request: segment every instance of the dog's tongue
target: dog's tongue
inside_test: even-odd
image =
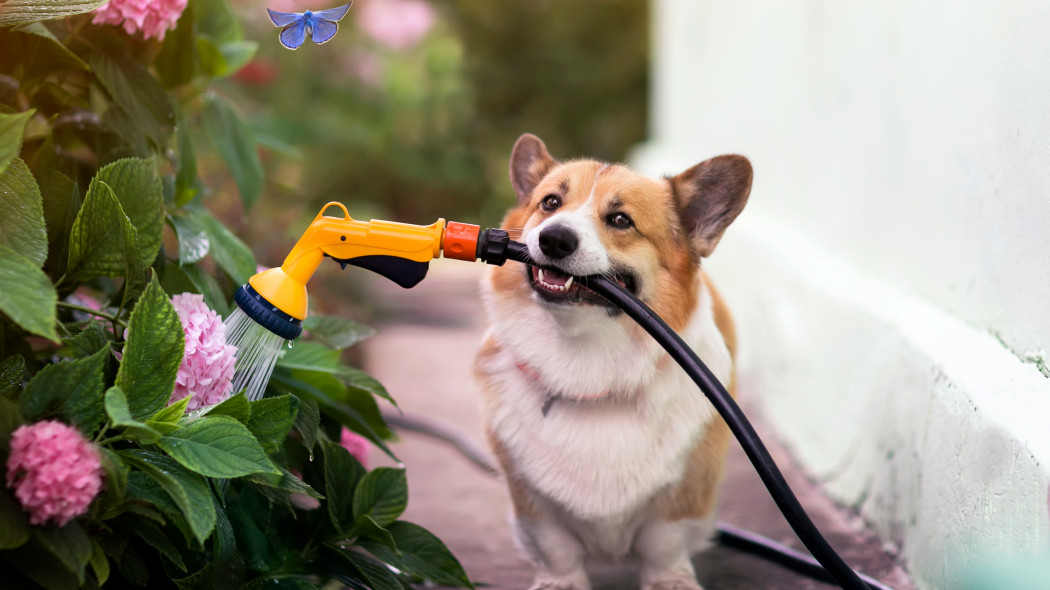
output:
[[[542,281],[550,285],[561,286],[565,286],[571,276],[552,270],[547,269],[545,270],[540,270],[540,277]]]

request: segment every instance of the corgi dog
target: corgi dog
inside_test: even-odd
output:
[[[617,281],[650,307],[693,348],[731,393],[733,389],[734,330],[729,311],[700,265],[747,202],[752,178],[751,164],[741,155],[725,155],[706,160],[674,177],[651,180],[620,165],[591,160],[555,161],[540,138],[527,134],[517,140],[510,159],[510,178],[518,200],[502,222],[513,238],[525,243],[536,266],[514,262],[490,268],[480,287],[489,325],[474,367],[483,396],[482,411],[489,441],[500,463],[513,503],[512,525],[517,542],[538,568],[533,589],[590,590],[586,564],[636,562],[643,590],[700,590],[690,556],[704,547],[711,535],[730,432],[711,404],[680,367],[631,319],[571,278],[599,273]]]

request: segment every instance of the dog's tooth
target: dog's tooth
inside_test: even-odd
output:
[[[563,290],[567,290],[571,287],[574,277],[570,275],[564,286]]]
[[[543,269],[537,269],[538,271],[538,280],[542,282],[544,282],[544,276]]]

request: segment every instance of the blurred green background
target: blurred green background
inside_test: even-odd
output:
[[[218,91],[231,99],[258,134],[267,182],[266,192],[241,229],[261,261],[277,265],[305,224],[325,201],[344,201],[355,218],[375,217],[424,224],[439,217],[495,225],[514,200],[506,172],[512,142],[524,131],[541,135],[557,158],[588,156],[620,161],[630,147],[643,139],[646,117],[649,24],[646,0],[356,0],[332,41],[321,46],[308,41],[296,52],[283,48],[264,8],[298,12],[332,7],[338,0],[319,2],[304,0],[247,1],[234,3],[247,37],[260,43],[257,55],[242,71],[218,85]]]

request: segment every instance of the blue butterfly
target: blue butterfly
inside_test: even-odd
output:
[[[322,44],[332,39],[335,35],[338,29],[337,21],[343,18],[348,11],[352,2],[335,8],[314,12],[307,10],[301,13],[287,13],[267,9],[272,22],[278,27],[284,27],[280,33],[279,38],[282,45],[289,49],[294,50],[298,48],[304,43],[307,33],[315,43]]]

